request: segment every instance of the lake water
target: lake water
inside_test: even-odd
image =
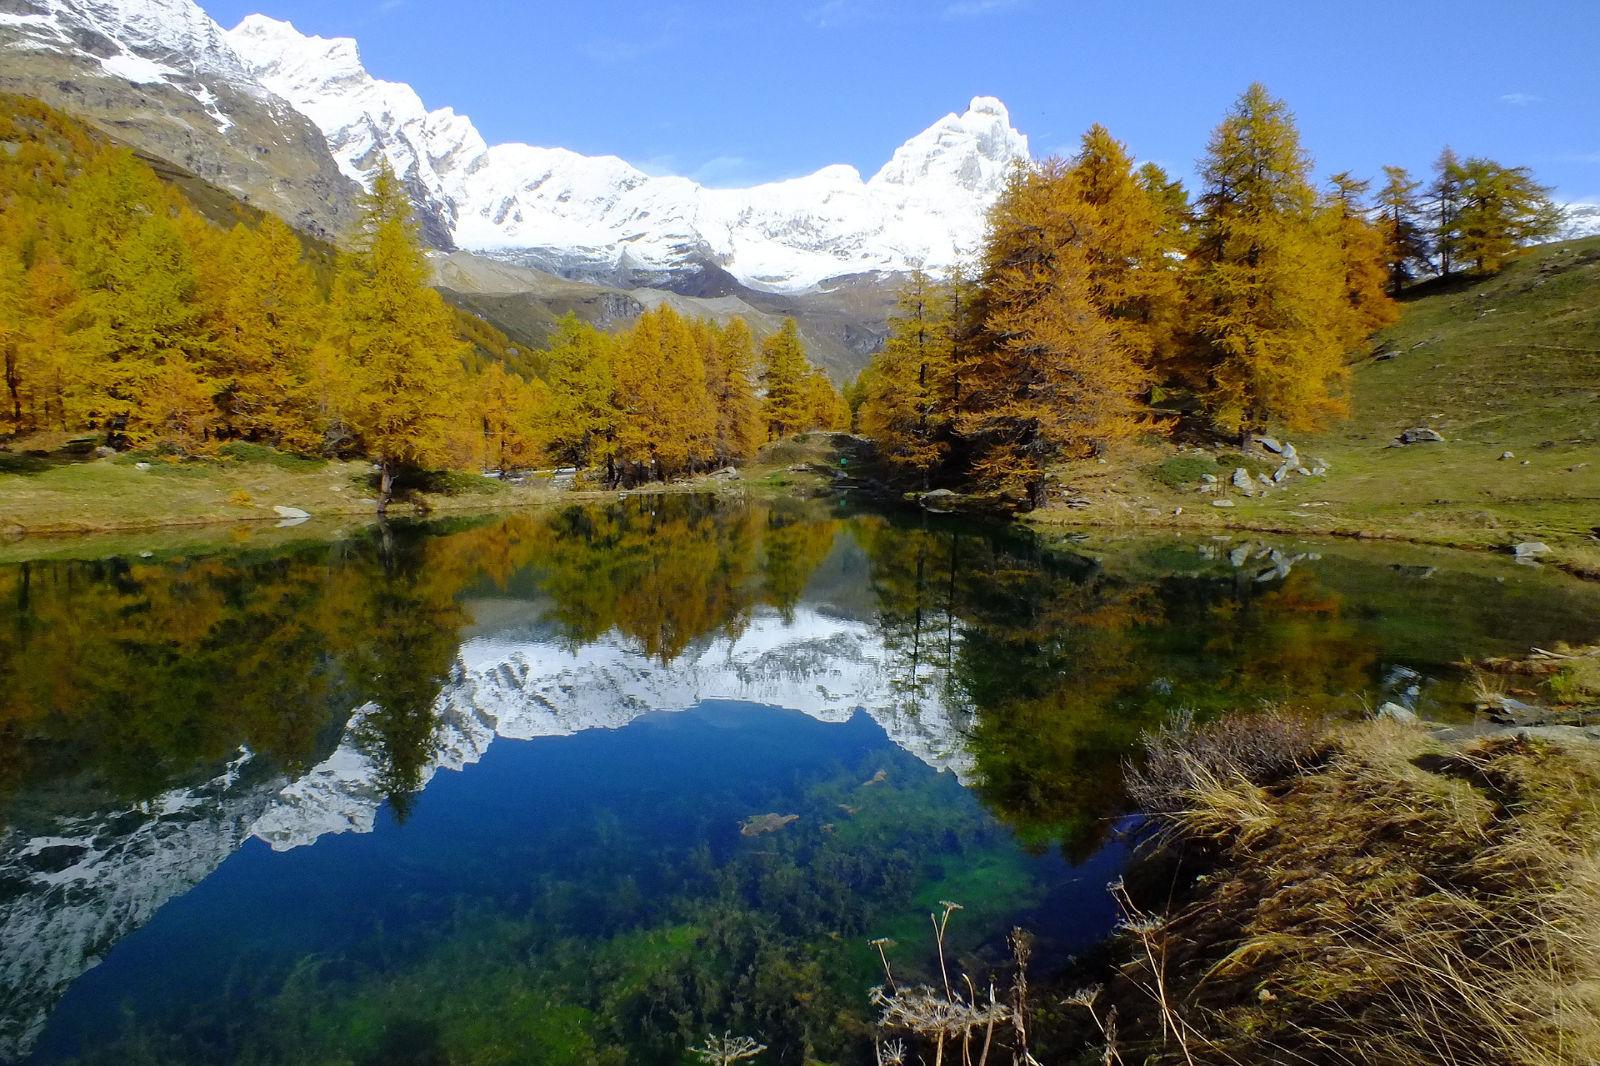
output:
[[[1186,537],[1053,543],[1013,531],[792,504],[772,507],[681,496],[471,522],[403,526],[283,545],[0,566],[0,1063],[675,1063],[707,1032],[750,1033],[772,1046],[766,1062],[870,1062],[866,990],[882,976],[871,938],[890,937],[897,975],[929,972],[928,912],[957,900],[951,953],[974,976],[1003,970],[1009,928],[1032,930],[1040,974],[1102,939],[1116,918],[1105,890],[1128,854],[1120,769],[1141,733],[1183,707],[1205,715],[1277,702],[1333,714],[1396,701],[1438,718],[1462,714],[1463,659],[1598,635],[1600,587],[1506,560],[1392,547]]]

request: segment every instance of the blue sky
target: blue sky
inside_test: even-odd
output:
[[[832,162],[852,163],[869,176],[903,140],[979,93],[1001,97],[1038,154],[1068,150],[1091,121],[1103,122],[1137,154],[1188,177],[1210,130],[1243,86],[1258,78],[1291,104],[1321,174],[1347,168],[1369,176],[1387,162],[1425,169],[1442,145],[1531,167],[1565,199],[1600,200],[1600,0],[1345,0],[1339,3],[1244,0],[715,0],[700,2],[439,0],[200,0],[224,26],[255,10],[289,20],[306,33],[355,36],[373,74],[412,83],[430,107],[449,105],[471,116],[489,141],[517,140],[620,156],[653,171],[685,174],[713,185],[735,185],[805,173]]]

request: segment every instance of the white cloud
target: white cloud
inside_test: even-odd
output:
[[[1513,106],[1522,107],[1528,106],[1542,101],[1542,97],[1534,94],[1522,92],[1512,92],[1500,96],[1500,102]]]

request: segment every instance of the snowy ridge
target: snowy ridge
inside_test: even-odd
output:
[[[1556,240],[1568,240],[1586,237],[1600,236],[1600,202],[1573,202],[1563,206],[1563,223],[1556,236]]]
[[[317,123],[345,174],[367,183],[384,157],[407,183],[429,223],[461,248],[494,253],[579,276],[608,277],[627,270],[668,271],[702,261],[716,263],[750,286],[795,292],[843,275],[924,267],[937,272],[977,253],[986,215],[1014,162],[1028,158],[1027,138],[1012,128],[1005,106],[991,97],[977,97],[962,115],[951,114],[907,142],[870,181],[848,166],[831,166],[804,177],[742,189],[709,189],[682,177],[654,177],[613,156],[587,157],[564,149],[515,144],[488,146],[468,119],[447,108],[429,111],[410,86],[372,78],[361,62],[356,41],[303,35],[288,23],[253,14],[226,35],[255,77]]]
[[[23,839],[0,832],[0,884],[7,885],[0,907],[0,1007],[0,1062],[25,1056],[44,1027],[51,1009],[75,979],[98,963],[120,938],[147,923],[164,904],[205,879],[249,837],[250,827],[270,801],[276,785],[246,784],[241,777],[251,755],[242,752],[220,777],[195,787],[172,790],[135,809],[99,812],[55,825],[49,834]]]
[[[572,652],[556,644],[487,638],[470,641],[461,648],[454,676],[436,699],[440,721],[434,761],[422,771],[424,783],[440,770],[460,770],[479,761],[496,738],[528,739],[623,727],[647,712],[686,710],[707,699],[734,699],[797,710],[821,721],[840,723],[862,708],[882,727],[894,743],[936,769],[952,771],[965,781],[973,771],[956,710],[928,698],[914,711],[895,707],[881,643],[869,626],[801,608],[787,624],[775,612],[760,613],[739,636],[715,638],[667,665],[643,656],[619,638],[607,638]],[[355,713],[335,754],[287,787],[254,825],[252,833],[279,851],[310,844],[326,833],[371,832],[384,798],[374,785],[375,771],[357,739],[368,707]]]

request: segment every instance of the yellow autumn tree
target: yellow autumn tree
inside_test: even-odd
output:
[[[1181,186],[1173,187],[1162,175],[1148,174],[1143,185],[1125,146],[1097,123],[1083,135],[1080,149],[1063,177],[1067,194],[1085,206],[1091,223],[1082,243],[1089,266],[1089,285],[1095,304],[1116,327],[1123,345],[1146,366],[1172,364],[1184,299],[1181,271],[1183,260],[1174,227],[1174,198],[1182,196]]]
[[[26,427],[25,408],[31,413],[33,402],[31,397],[24,394],[25,384],[31,384],[31,375],[24,373],[27,275],[20,249],[7,242],[0,242],[0,368],[3,372],[8,402],[7,416],[13,433],[19,433]]]
[[[693,471],[710,460],[717,419],[707,387],[705,365],[688,324],[667,304],[647,312],[618,340],[613,367],[617,416],[615,436],[616,478],[625,483],[671,478]]]
[[[1311,159],[1303,148],[1288,107],[1257,82],[1244,93],[1212,135],[1201,168],[1203,183],[1192,282],[1196,326],[1203,344],[1208,375],[1205,392],[1210,414],[1221,429],[1247,434],[1280,422],[1292,428],[1312,428],[1346,412],[1344,346],[1340,328],[1344,289],[1336,252],[1318,224],[1316,194],[1310,182]]]
[[[806,413],[805,428],[838,431],[848,429],[849,417],[848,407],[840,393],[825,372],[819,368],[814,368],[808,372],[805,382],[805,393]]]
[[[765,429],[760,402],[755,393],[754,380],[756,353],[752,332],[743,317],[735,317],[719,328],[712,327],[707,341],[706,360],[708,386],[717,417],[714,461],[719,465],[744,461],[754,455],[762,442]]]
[[[978,487],[1029,508],[1045,501],[1047,473],[1054,461],[1091,456],[1110,442],[1130,435],[1139,429],[1149,374],[1095,301],[1090,250],[1094,218],[1082,200],[1069,192],[1064,163],[1053,161],[1016,172],[989,215],[990,237],[985,251],[974,311],[978,324],[963,360],[961,412],[956,423],[972,456],[971,475]]]
[[[542,458],[548,439],[550,392],[543,382],[526,380],[507,371],[501,363],[490,363],[473,381],[477,409],[482,431],[482,450],[486,463],[503,478],[514,470],[531,466]]]
[[[323,439],[312,382],[312,353],[324,329],[325,306],[297,236],[286,224],[269,215],[256,227],[238,225],[219,241],[227,266],[217,273],[227,284],[220,300],[218,344],[213,363],[222,422],[231,435],[305,453],[319,449]]]
[[[445,454],[448,424],[458,411],[463,345],[455,335],[452,317],[437,292],[428,287],[429,269],[403,188],[386,163],[374,178],[372,190],[363,200],[363,220],[353,251],[340,258],[331,328],[345,384],[344,417],[361,448],[379,466],[377,513],[384,514],[393,496],[395,475],[402,469],[435,466]]]
[[[809,368],[803,343],[799,337],[797,321],[789,317],[779,330],[767,338],[762,344],[764,397],[763,411],[767,426],[767,440],[776,440],[807,429],[808,414],[806,380]]]
[[[610,466],[614,458],[612,446],[616,428],[613,367],[615,347],[614,339],[568,313],[559,321],[545,357],[551,393],[549,414],[549,449],[556,462],[582,468],[594,465],[607,465],[608,480],[614,480]]]
[[[859,430],[873,440],[885,460],[916,477],[927,489],[933,472],[948,451],[954,414],[955,344],[953,289],[937,284],[919,269],[911,274],[898,295],[896,313],[890,318],[888,339],[862,376]]]
[[[1398,320],[1399,309],[1389,294],[1390,270],[1387,241],[1383,229],[1373,221],[1365,199],[1371,183],[1356,178],[1348,172],[1341,172],[1330,177],[1330,188],[1322,208],[1324,228],[1333,246],[1338,269],[1343,278],[1344,306],[1338,324],[1341,345],[1347,350],[1375,331]]]

